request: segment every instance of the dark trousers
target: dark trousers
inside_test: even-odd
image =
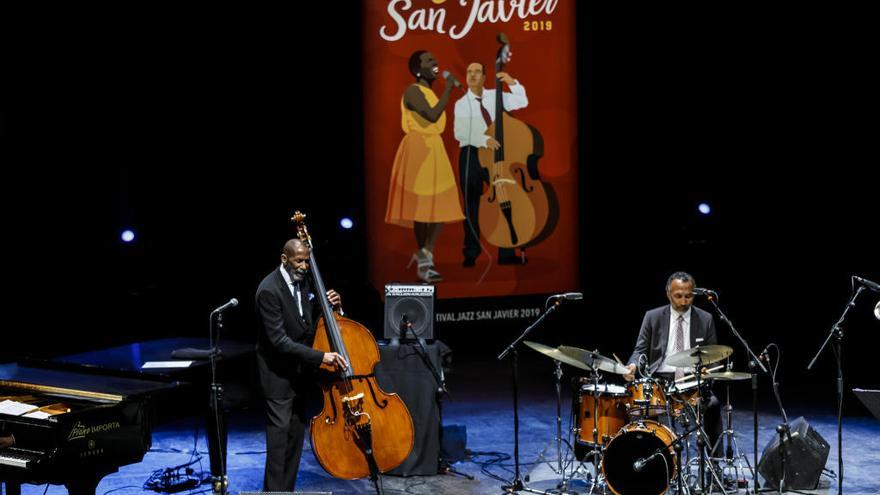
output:
[[[306,413],[303,401],[300,397],[284,399],[265,399],[266,425],[266,443],[267,449],[263,491],[277,492],[294,490],[304,442],[306,425],[305,421]]]
[[[710,450],[711,457],[721,457],[723,453],[722,445],[718,441],[722,433],[721,404],[718,398],[714,394],[710,392],[708,396],[708,401],[704,402],[703,416],[704,428],[710,442],[707,448],[711,449],[712,445],[716,447],[714,450]]]
[[[459,164],[459,181],[461,189],[463,202],[465,207],[464,238],[463,257],[472,259],[478,257],[481,251],[479,240],[480,235],[479,226],[479,208],[484,183],[489,181],[488,173],[481,167],[478,154],[479,148],[472,146],[465,146],[460,149]],[[512,257],[516,254],[513,249],[499,248],[499,259]]]

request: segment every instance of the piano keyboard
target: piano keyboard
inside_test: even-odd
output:
[[[0,465],[5,465],[22,468],[28,468],[30,463],[35,462],[41,457],[41,454],[31,451],[14,448],[0,450]]]

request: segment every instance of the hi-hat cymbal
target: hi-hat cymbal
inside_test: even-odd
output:
[[[707,365],[724,359],[732,354],[733,350],[731,347],[723,345],[704,345],[678,352],[667,357],[665,364],[675,367],[692,367],[698,365]]]
[[[751,378],[750,374],[745,372],[727,371],[722,372],[712,372],[702,375],[702,379],[713,379],[721,381],[730,381],[745,380]]]
[[[581,369],[589,371],[591,369],[587,364],[565,354],[558,349],[538,343],[530,341],[523,341],[525,345],[552,359],[562,362]]]
[[[559,346],[559,350],[563,353],[579,361],[584,363],[589,367],[593,367],[606,372],[618,374],[626,374],[628,370],[625,365],[620,364],[613,360],[603,356],[595,352],[588,351],[580,348],[568,346]]]

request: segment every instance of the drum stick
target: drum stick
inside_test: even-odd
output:
[[[613,357],[616,359],[619,364],[624,365],[624,364],[616,354],[617,353],[612,353]]]
[[[692,373],[691,374],[683,376],[680,378],[675,380],[676,383],[686,381],[694,377],[696,375]],[[725,367],[725,365],[721,365],[714,367],[707,370],[707,372],[712,372],[716,371]]]

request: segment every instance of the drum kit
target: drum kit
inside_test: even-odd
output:
[[[728,358],[733,348],[721,345],[704,345],[667,356],[666,365],[693,370],[690,374],[673,381],[645,374],[623,385],[606,382],[601,374],[624,375],[630,371],[622,362],[605,357],[597,352],[569,346],[552,347],[525,340],[527,346],[554,360],[556,365],[558,470],[554,469],[563,479],[551,493],[581,493],[570,489],[570,484],[577,475],[585,472],[584,465],[591,463],[594,471],[585,478],[590,479],[589,493],[612,493],[616,495],[688,494],[707,493],[714,487],[719,493],[736,493],[737,487],[725,487],[723,474],[729,474],[739,485],[744,485],[743,463],[754,474],[746,456],[739,451],[732,425],[729,384],[750,378],[750,374],[728,370],[725,365],[710,366]],[[719,444],[710,445],[703,427],[702,411],[708,390],[705,385],[713,382],[727,383],[726,403],[721,410],[725,413],[726,428],[716,442],[727,438],[727,448],[722,457],[710,458],[709,453],[722,451]],[[589,372],[589,376],[579,377],[572,402],[571,432],[574,437],[572,470],[566,472],[562,458],[563,444],[561,405],[562,376],[561,363]],[[692,436],[696,445],[694,455],[691,450]]]

